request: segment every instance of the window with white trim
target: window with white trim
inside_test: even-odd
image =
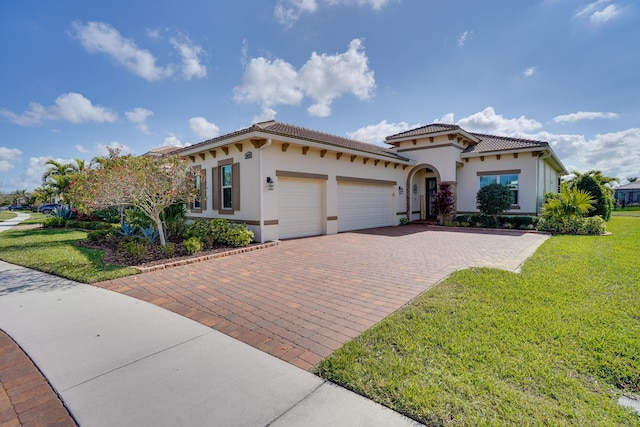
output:
[[[232,165],[225,165],[221,167],[221,183],[222,205],[223,210],[233,210],[233,182]]]
[[[490,184],[498,184],[506,186],[512,191],[513,195],[513,205],[518,205],[519,201],[519,174],[498,174],[496,175],[480,175],[480,188],[481,188]]]

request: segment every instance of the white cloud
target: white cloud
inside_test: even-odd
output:
[[[125,113],[126,118],[137,126],[136,127],[144,133],[147,134],[149,133],[149,128],[146,121],[149,117],[153,115],[152,111],[142,108],[136,108],[133,110]]]
[[[458,41],[458,45],[459,47],[463,47],[464,46],[466,42],[468,37],[472,34],[472,31],[467,30],[459,36]]]
[[[278,0],[275,7],[274,14],[278,22],[289,27],[305,13],[310,14],[314,13],[319,9],[319,5],[325,6],[348,6],[352,5],[365,6],[369,6],[375,10],[380,10],[392,0]]]
[[[189,122],[191,129],[197,137],[204,139],[209,139],[214,138],[218,136],[220,130],[218,126],[213,123],[208,122],[204,117],[192,117]]]
[[[367,99],[372,98],[375,86],[374,72],[369,69],[367,59],[361,39],[355,39],[350,42],[348,50],[344,53],[335,55],[318,54],[313,52],[311,57],[298,73],[299,84],[303,91],[317,103],[311,106],[308,111],[312,115],[323,117],[330,115],[330,106],[334,99],[339,97],[344,93],[351,93],[360,99]]]
[[[116,141],[112,141],[112,142],[107,144],[99,143],[95,143],[95,150],[98,154],[98,156],[109,156],[109,148],[114,149],[120,149],[120,154],[126,154],[131,153],[131,148],[126,145],[120,143]]]
[[[620,11],[616,4],[608,5],[608,6],[602,10],[594,12],[590,17],[590,22],[597,24],[606,22],[614,18],[619,15]]]
[[[182,74],[185,80],[190,80],[194,77],[199,78],[204,78],[207,74],[207,69],[200,61],[200,57],[204,52],[203,47],[193,44],[191,41],[186,35],[182,35],[178,38],[174,37],[170,38],[170,42],[179,52],[182,58]]]
[[[537,67],[533,66],[531,67],[529,67],[523,71],[523,76],[526,77],[531,77],[535,74],[536,70]]]
[[[557,116],[552,120],[556,123],[567,122],[573,123],[582,120],[607,119],[615,119],[619,116],[615,113],[611,112],[579,112]]]
[[[620,14],[620,10],[617,4],[608,4],[612,0],[598,0],[589,4],[576,13],[576,17],[588,16],[591,23],[598,24],[606,22],[614,18]]]
[[[476,113],[459,120],[457,124],[466,130],[471,131],[485,133],[494,133],[500,135],[516,135],[536,130],[541,128],[542,124],[532,119],[527,119],[524,115],[517,118],[505,118],[504,116],[496,114],[493,107],[487,107],[481,112]]]
[[[19,149],[0,146],[0,172],[6,172],[15,167],[18,162],[20,162],[21,157],[22,153]]]
[[[152,39],[157,40],[162,38],[160,30],[156,29],[155,30],[149,29],[147,29],[147,34],[150,39]]]
[[[421,126],[420,124],[409,125],[407,122],[389,123],[385,120],[383,120],[374,125],[369,125],[352,132],[346,134],[351,138],[360,141],[372,143],[378,143],[378,145],[383,145],[382,143],[386,137],[412,129]]]
[[[185,147],[185,146],[189,145],[188,143],[184,143],[180,140],[178,136],[177,136],[173,133],[169,133],[169,136],[166,137],[163,144],[165,146]]]
[[[307,109],[311,115],[326,117],[331,113],[330,104],[337,98],[346,93],[351,93],[359,99],[367,99],[372,96],[375,88],[374,72],[368,69],[368,60],[360,39],[355,39],[350,42],[347,52],[334,55],[312,53],[311,57],[298,72],[290,63],[281,59],[269,60],[262,57],[251,59],[245,68],[242,86],[235,88],[234,101],[260,104],[262,108],[262,116],[276,117],[273,107],[280,104],[289,105],[298,105],[306,95],[316,102]]]
[[[77,144],[73,147],[75,147],[77,151],[83,154],[85,154],[89,153],[89,150],[84,147],[84,146],[80,144]]]
[[[167,77],[173,74],[173,69],[170,67],[163,67],[156,65],[156,58],[148,51],[144,49],[138,48],[134,41],[123,37],[117,30],[108,24],[99,22],[89,22],[85,24],[74,22],[75,36],[86,50],[91,53],[105,53],[109,55],[130,72],[149,81],[159,80]]]
[[[453,124],[455,123],[454,114],[455,113],[451,112],[444,115],[439,119],[434,119],[434,123]]]
[[[19,179],[20,179],[19,183],[14,183],[22,188],[32,189],[42,185],[42,175],[49,169],[49,165],[45,165],[45,162],[49,160],[54,160],[62,164],[71,163],[75,164],[75,159],[68,159],[58,158],[48,155],[49,156],[30,157],[28,166],[20,175]]]
[[[19,115],[8,110],[4,109],[0,110],[0,115],[3,116],[13,123],[23,126],[36,125],[41,123],[46,120],[60,121],[61,120],[68,121],[72,123],[79,123],[91,121],[96,122],[114,122],[117,118],[117,114],[106,108],[98,105],[93,105],[91,101],[80,94],[71,92],[59,96],[55,101],[55,105],[47,107],[35,102],[30,103],[30,109]]]

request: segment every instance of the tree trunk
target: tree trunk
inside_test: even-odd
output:
[[[167,245],[166,244],[166,238],[162,223],[162,222],[159,215],[157,214],[152,216],[152,218],[156,225],[158,232],[160,240],[160,244],[163,246]]]

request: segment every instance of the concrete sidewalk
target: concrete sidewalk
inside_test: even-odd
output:
[[[27,219],[31,217],[29,216],[31,215],[20,212],[13,212],[17,214],[17,215],[14,219],[7,220],[0,222],[0,232],[1,232],[5,231]]]
[[[300,426],[405,426],[418,424],[390,410],[196,322],[151,304],[120,294],[0,262],[0,327],[26,351],[62,398],[68,409],[81,426],[201,426]]]

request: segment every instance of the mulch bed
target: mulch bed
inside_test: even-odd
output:
[[[163,251],[159,243],[148,245],[146,253],[140,257],[136,257],[126,252],[118,251],[118,244],[107,242],[92,242],[88,240],[79,241],[75,243],[78,246],[93,249],[97,249],[105,251],[103,261],[109,264],[121,266],[138,267],[144,269],[170,263],[175,263],[189,259],[206,257],[236,249],[225,246],[219,246],[203,250],[194,254],[187,254],[180,241],[170,239],[175,246],[174,252],[172,256],[167,256]],[[260,244],[253,244],[243,248],[251,248]]]

